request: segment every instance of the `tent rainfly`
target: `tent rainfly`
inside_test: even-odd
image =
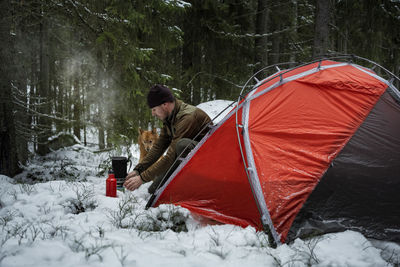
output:
[[[157,190],[148,203],[148,207],[154,207],[164,203],[172,203],[188,209],[193,213],[217,222],[238,225],[243,227],[252,226],[259,230],[267,231],[275,244],[285,243],[299,237],[349,229],[359,231],[369,237],[400,242],[400,94],[393,84],[379,76],[373,70],[348,62],[340,62],[329,60],[322,60],[279,72],[257,83],[250,92],[238,100],[235,108],[217,124],[207,134]]]

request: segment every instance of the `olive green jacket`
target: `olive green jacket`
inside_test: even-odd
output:
[[[142,162],[137,165],[134,170],[138,171],[144,183],[153,180],[158,177],[162,176],[166,173],[177,157],[176,152],[176,142],[182,138],[189,138],[198,142],[206,134],[208,130],[207,126],[211,121],[210,117],[202,110],[194,106],[185,103],[179,100],[176,100],[174,109],[171,114],[163,123],[163,127],[159,138]],[[160,158],[168,148],[167,154],[160,159]]]

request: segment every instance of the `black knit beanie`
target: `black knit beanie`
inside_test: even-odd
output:
[[[150,88],[147,98],[148,106],[151,108],[155,107],[167,102],[172,102],[174,101],[174,97],[170,89],[164,85],[156,84]]]

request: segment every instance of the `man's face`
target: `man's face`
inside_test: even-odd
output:
[[[166,103],[165,103],[158,106],[154,107],[151,109],[152,113],[152,116],[154,116],[163,121],[167,118],[169,114],[168,113],[166,106]]]

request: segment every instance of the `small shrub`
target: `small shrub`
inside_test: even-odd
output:
[[[212,247],[214,248],[210,248],[209,252],[219,257],[223,260],[225,260],[229,254],[231,252],[227,251],[226,251],[222,248],[224,247]]]
[[[46,214],[50,214],[51,210],[51,206],[48,205],[48,203],[45,203],[40,206],[39,207],[39,211],[43,214],[48,215]]]
[[[112,164],[111,161],[111,157],[109,156],[108,155],[105,159],[100,162],[97,168],[97,176],[100,177],[104,177],[107,173],[109,169],[110,169]]]
[[[125,266],[127,257],[128,255],[122,246],[119,246],[119,251],[117,251],[115,247],[112,248],[117,258],[121,265],[121,266]]]
[[[138,211],[135,207],[139,207],[137,198],[128,193],[122,197],[118,204],[118,208],[115,210],[108,210],[108,217],[113,225],[118,228],[133,228],[138,230],[141,232],[157,232],[164,231],[169,229],[175,232],[188,232],[186,222],[189,216],[189,213],[178,207],[171,205],[166,205],[165,208],[157,208],[146,211],[142,210]]]
[[[295,266],[296,263],[301,263],[306,266],[314,266],[319,264],[320,260],[315,253],[315,250],[318,243],[327,238],[326,236],[317,236],[313,238],[305,239],[303,244],[300,246],[293,245],[292,248],[294,250],[295,254],[290,261],[287,262],[282,264],[281,266]],[[279,260],[275,257],[273,258],[277,261]]]
[[[96,229],[98,233],[99,237],[100,238],[104,238],[105,234],[105,231],[103,227],[101,226],[97,226]]]
[[[115,227],[120,228],[127,228],[131,227],[131,223],[129,222],[128,224],[127,220],[130,216],[134,215],[134,208],[138,201],[135,197],[130,194],[127,194],[122,197],[118,203],[118,209],[116,210],[108,210],[108,216],[111,222]]]
[[[81,185],[83,186],[76,186],[74,190],[76,195],[76,198],[72,198],[68,199],[67,200],[63,205],[67,212],[74,214],[78,214],[90,210],[94,210],[97,206],[97,202],[94,198],[94,192],[93,188],[90,189],[89,187],[83,184]]]
[[[74,238],[69,244],[70,249],[74,252],[76,253],[83,252],[85,256],[86,261],[88,261],[90,257],[95,256],[97,256],[100,261],[103,261],[102,253],[101,252],[106,249],[112,246],[110,245],[112,244],[103,244],[103,241],[98,239],[94,239],[94,243],[89,241],[86,235],[81,236],[83,237],[78,238],[74,237]],[[91,243],[89,244],[86,243]]]
[[[69,159],[65,157],[61,159],[56,157],[54,158],[53,159],[53,163],[51,167],[50,166],[49,176],[49,180],[64,180],[72,182],[77,181],[83,181],[86,179],[81,179],[81,177],[80,173],[81,173],[75,165],[76,163],[72,162],[71,159]]]
[[[214,228],[211,227],[212,233],[213,234],[209,233],[211,243],[210,244],[209,252],[219,257],[224,260],[228,256],[230,252],[225,250],[223,247],[223,240],[221,240],[221,236],[216,232]]]
[[[21,193],[26,193],[24,194],[30,195],[34,192],[37,192],[35,186],[36,185],[24,183],[22,184],[20,184],[19,187]]]
[[[2,238],[1,242],[1,246],[3,246],[9,239],[14,238],[18,240],[18,245],[21,245],[23,240],[28,238],[27,233],[30,223],[26,221],[21,221],[23,222],[11,224],[13,223],[11,223],[6,226],[8,227],[3,228],[3,234],[4,232],[6,233],[4,238]]]
[[[4,227],[3,228],[7,226],[7,224],[13,220],[13,219],[17,214],[17,212],[16,211],[12,211],[8,210],[6,214],[4,216],[0,217],[0,225]]]
[[[30,169],[32,170],[28,170],[28,172],[26,174],[26,179],[29,181],[34,181],[32,182],[41,181],[45,180],[42,178],[45,177],[46,174],[45,174],[44,170],[36,169]]]
[[[15,201],[17,201],[18,197],[17,191],[14,189],[11,190],[6,193],[11,196],[14,200]]]
[[[383,248],[380,253],[382,258],[390,265],[397,267],[399,267],[400,265],[400,253],[394,249],[392,249],[385,247],[387,248]]]
[[[171,205],[166,205],[167,209],[163,209],[159,208],[155,209],[156,213],[154,214],[147,213],[144,220],[136,220],[133,227],[141,231],[153,232],[157,232],[164,231],[169,229],[175,232],[187,232],[188,230],[186,224],[186,222],[189,216],[189,213],[182,209],[178,207]]]
[[[46,232],[42,227],[42,231],[43,235],[42,239],[48,239],[57,237],[61,237],[62,240],[65,240],[68,235],[68,233],[70,230],[67,226],[63,225],[54,225],[52,222],[48,222],[47,224],[49,228]]]

